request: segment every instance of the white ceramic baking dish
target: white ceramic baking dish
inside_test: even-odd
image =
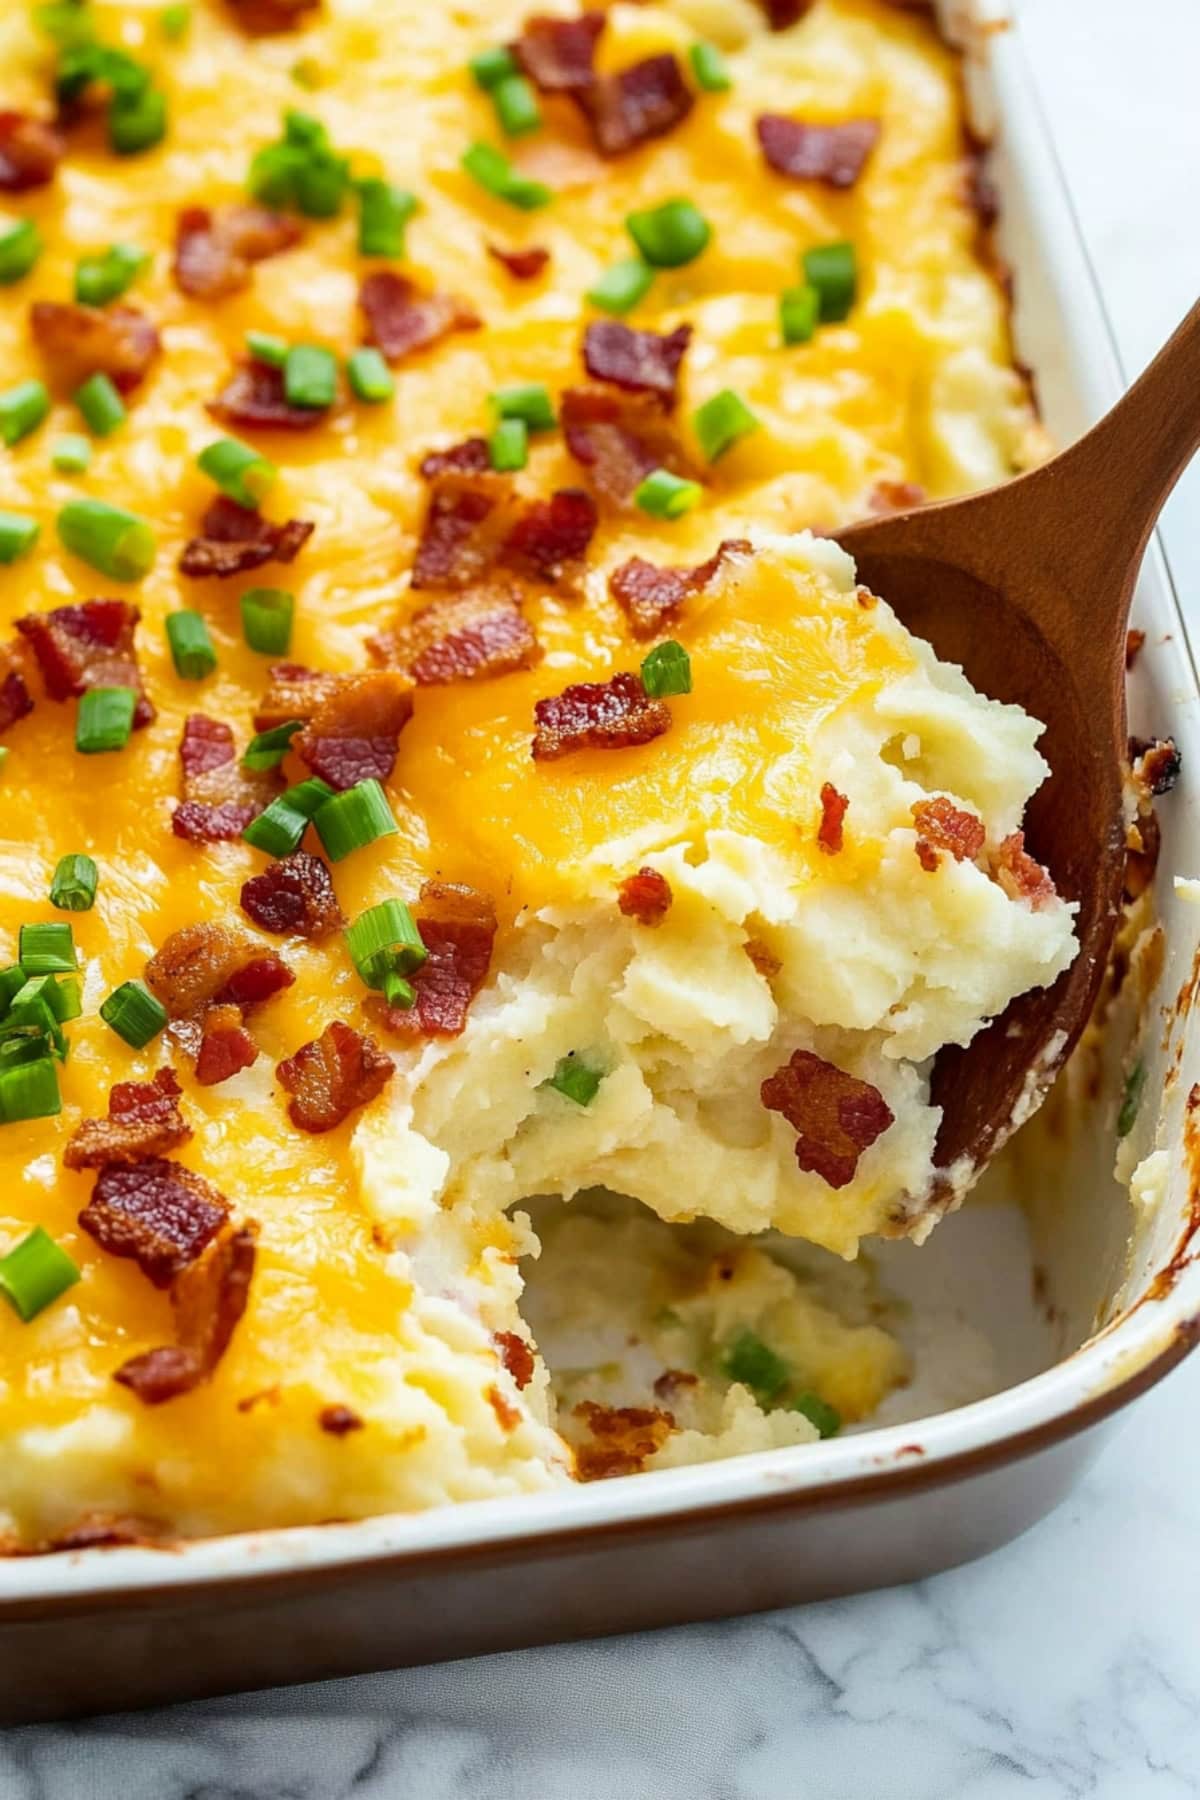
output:
[[[0,1719],[31,1720],[739,1612],[919,1577],[992,1548],[1026,1528],[1060,1499],[1094,1454],[1101,1426],[1176,1363],[1200,1336],[1200,1204],[1189,1098],[1200,1075],[1200,1039],[1186,1029],[1200,930],[1200,908],[1173,889],[1172,876],[1199,873],[1200,788],[1187,778],[1200,764],[1199,696],[1180,610],[1159,548],[1152,544],[1134,608],[1147,644],[1131,679],[1131,725],[1142,734],[1171,730],[1184,752],[1184,784],[1162,804],[1158,905],[1168,950],[1157,987],[1142,1010],[1148,1095],[1130,1142],[1135,1159],[1160,1146],[1168,1163],[1162,1194],[1140,1213],[1131,1248],[1129,1198],[1111,1176],[1125,1031],[1090,1069],[1017,1170],[1028,1211],[1005,1200],[1001,1175],[992,1198],[945,1222],[924,1249],[891,1246],[882,1260],[884,1281],[925,1309],[956,1302],[994,1341],[1001,1392],[948,1412],[934,1345],[916,1389],[927,1415],[815,1445],[533,1497],[153,1549],[121,1548],[0,1561]],[[1116,398],[1120,378],[1097,292],[1023,60],[1020,38],[989,0],[952,0],[942,22],[966,51],[975,119],[995,137],[994,172],[1003,207],[1002,250],[1016,272],[1016,337],[1054,438],[1067,443]]]

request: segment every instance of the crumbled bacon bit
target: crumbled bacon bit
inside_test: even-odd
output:
[[[788,1062],[761,1084],[762,1105],[783,1115],[798,1132],[795,1153],[799,1169],[819,1175],[832,1188],[841,1189],[853,1179],[860,1155],[893,1123],[894,1116],[878,1089],[809,1052],[797,1049]]]
[[[410,279],[389,270],[378,270],[363,278],[358,298],[366,320],[366,342],[376,346],[392,364],[454,332],[479,329],[483,320],[465,300],[454,294],[434,293],[422,296]]]
[[[1125,666],[1127,671],[1132,670],[1144,646],[1146,635],[1145,631],[1135,628],[1127,631],[1125,651]]]
[[[1048,870],[1024,850],[1024,831],[1018,830],[1004,839],[999,846],[993,859],[992,874],[1005,893],[1013,900],[1028,900],[1034,911],[1056,897],[1057,891]]]
[[[156,711],[146,694],[134,644],[134,631],[140,616],[138,607],[119,599],[96,599],[17,619],[16,628],[31,644],[50,699],[61,702],[97,687],[129,687],[139,695],[132,720],[135,728],[141,728],[155,719]]]
[[[769,29],[774,32],[779,32],[793,25],[806,15],[816,0],[759,0],[766,15]]]
[[[258,511],[244,507],[222,494],[211,502],[202,519],[200,535],[188,541],[181,554],[178,567],[183,574],[197,578],[228,578],[260,567],[268,562],[292,563],[315,529],[313,523],[299,520],[276,523],[264,519]]]
[[[283,369],[251,358],[243,358],[236,364],[233,374],[215,399],[205,404],[209,414],[223,423],[249,428],[278,429],[299,431],[312,429],[324,423],[329,416],[329,408],[298,407],[287,399]]]
[[[295,976],[290,967],[272,951],[256,956],[232,973],[213,998],[218,1006],[233,1004],[246,1013],[294,984]]]
[[[144,1404],[160,1404],[191,1390],[212,1374],[226,1350],[247,1303],[256,1259],[257,1224],[250,1222],[238,1228],[226,1226],[200,1260],[187,1268],[171,1284],[171,1302],[180,1342],[158,1347],[130,1359],[115,1372],[114,1380],[131,1389]]]
[[[177,1103],[181,1090],[172,1069],[164,1066],[147,1082],[117,1082],[110,1091],[107,1117],[84,1119],[69,1140],[63,1155],[64,1166],[70,1169],[97,1168],[113,1163],[137,1163],[149,1158],[160,1158],[189,1140],[193,1133]]]
[[[400,671],[379,671],[339,676],[310,715],[304,729],[292,740],[292,748],[312,771],[337,791],[349,789],[364,779],[386,780],[395,765],[400,733],[412,714],[413,684]]]
[[[571,684],[558,695],[539,700],[534,707],[536,730],[531,752],[536,760],[550,760],[587,748],[614,749],[644,744],[668,731],[672,714],[663,702],[647,696],[640,678],[631,672],[620,672],[606,682]]]
[[[254,716],[255,730],[260,732],[273,729],[285,723],[310,719],[319,706],[334,692],[341,677],[330,673],[314,670],[300,664],[284,662],[271,665],[269,671],[270,685]]]
[[[391,1079],[396,1069],[390,1057],[370,1038],[337,1019],[326,1028],[321,1037],[302,1045],[292,1057],[277,1064],[276,1075],[282,1087],[293,1096],[288,1105],[289,1117],[298,1128],[317,1135],[336,1127],[353,1111],[376,1097]]]
[[[178,215],[173,267],[176,286],[189,297],[205,300],[220,298],[244,289],[251,279],[253,264],[292,248],[304,235],[296,219],[252,205],[231,205],[215,212],[206,207],[188,207]]]
[[[583,560],[598,523],[596,506],[590,495],[579,488],[557,489],[548,500],[532,500],[516,520],[502,546],[501,559],[507,567],[534,580],[574,585],[582,574]]]
[[[873,486],[868,497],[868,510],[872,515],[882,516],[925,505],[927,498],[924,488],[917,484],[899,480],[880,480]]]
[[[820,798],[822,814],[817,834],[817,840],[820,848],[824,853],[832,855],[840,853],[844,845],[843,821],[849,804],[849,797],[839,792],[830,782],[824,782],[820,792]]]
[[[726,557],[752,555],[754,546],[746,539],[724,539],[712,557],[693,567],[664,567],[653,564],[640,557],[632,557],[609,574],[609,592],[627,615],[635,638],[645,638],[655,635],[673,620],[687,600],[703,590],[714,577]]]
[[[184,797],[173,813],[172,826],[175,835],[193,842],[215,842],[237,838],[283,786],[278,770],[246,771],[237,758],[233,732],[227,724],[198,713],[186,717],[180,744]]]
[[[1182,758],[1174,738],[1154,739],[1131,737],[1129,741],[1129,758],[1134,780],[1154,797],[1162,796],[1174,788],[1181,772]]]
[[[160,351],[160,337],[153,323],[137,308],[115,304],[103,309],[74,303],[37,301],[29,309],[33,338],[62,388],[72,392],[94,373],[105,373],[121,393],[129,393],[141,383]]]
[[[487,248],[489,255],[501,263],[513,278],[522,281],[535,279],[543,273],[550,260],[550,251],[543,246],[530,246],[518,249],[508,250],[489,242]]]
[[[542,654],[535,632],[521,610],[519,590],[483,583],[460,594],[439,597],[386,632],[368,640],[368,648],[379,663],[405,671],[419,687],[488,678],[533,666]]]
[[[34,703],[29,693],[19,658],[18,645],[0,646],[0,734],[33,710]]]
[[[466,885],[427,880],[422,887],[415,919],[428,954],[426,962],[407,978],[415,991],[415,1003],[408,1009],[390,1007],[382,1000],[367,1002],[371,1012],[394,1034],[406,1037],[459,1035],[464,1028],[471,1003],[485,981],[489,969],[497,924],[495,909],[489,897]]]
[[[944,795],[912,804],[911,812],[917,831],[916,854],[926,872],[933,872],[939,865],[939,851],[948,852],[957,862],[974,860],[982,852],[986,839],[985,827],[977,815],[957,807]]]
[[[317,9],[321,4],[321,0],[226,0],[241,28],[252,36],[276,35],[295,31],[306,23],[304,15]]]
[[[645,394],[611,393],[595,388],[568,388],[560,397],[560,420],[568,453],[588,470],[599,494],[617,506],[628,504],[637,486],[653,468],[662,467],[687,478],[694,474],[684,450],[657,399]]]
[[[676,402],[679,370],[693,333],[693,327],[686,323],[665,334],[629,327],[615,319],[591,322],[586,328],[583,347],[585,367],[590,377],[632,392],[653,393],[669,409]]]
[[[574,1408],[574,1414],[584,1422],[590,1434],[590,1441],[575,1446],[576,1470],[580,1481],[591,1481],[638,1472],[646,1460],[661,1448],[675,1427],[674,1416],[668,1411],[655,1408],[611,1407],[585,1400]]]
[[[0,192],[11,193],[22,192],[48,184],[53,178],[65,147],[61,137],[48,122],[18,111],[0,110]]]
[[[669,881],[658,871],[646,865],[620,882],[618,890],[618,904],[620,912],[646,926],[658,926],[672,905],[673,896]]]
[[[467,587],[484,577],[496,558],[512,520],[515,502],[508,479],[490,474],[462,474],[450,472],[434,478],[412,574],[412,587]]]
[[[145,980],[174,1020],[191,1018],[213,1003],[254,1004],[291,983],[294,975],[272,952],[264,952],[251,936],[222,924],[197,922],[172,932],[146,966]]]
[[[586,11],[574,19],[537,15],[525,20],[520,38],[510,47],[523,70],[542,92],[568,92],[587,87],[595,78],[594,61],[597,41],[605,26],[605,17],[600,11]]]
[[[330,1435],[340,1438],[364,1428],[364,1421],[352,1408],[341,1404],[331,1404],[322,1408],[318,1415],[319,1428]]]
[[[663,1371],[654,1381],[653,1388],[656,1397],[665,1400],[673,1399],[680,1389],[695,1387],[699,1382],[699,1377],[693,1372],[671,1368]]]
[[[296,851],[244,883],[240,895],[241,906],[251,919],[264,930],[313,940],[321,938],[344,925],[345,918],[337,902],[329,869],[320,857],[304,851]]]
[[[258,1054],[257,1047],[242,1023],[241,1009],[235,1004],[227,1004],[212,1007],[205,1016],[202,1035],[195,1065],[195,1075],[198,1082],[206,1087],[218,1085],[254,1063]]]
[[[419,472],[424,479],[431,480],[445,473],[484,473],[490,469],[490,456],[487,439],[480,436],[473,436],[443,450],[427,453],[419,465]]]
[[[499,1350],[502,1363],[513,1379],[518,1389],[523,1390],[532,1380],[535,1370],[535,1363],[532,1348],[526,1339],[516,1332],[502,1331],[494,1334],[494,1340]]]
[[[79,1215],[79,1224],[110,1254],[133,1259],[154,1285],[163,1289],[200,1254],[228,1218],[229,1204],[200,1174],[158,1157],[126,1164],[110,1163],[100,1169],[90,1201]]]
[[[811,124],[782,115],[766,114],[755,120],[758,137],[767,164],[779,173],[800,180],[818,180],[836,189],[849,189],[855,185],[880,135],[880,125],[876,119],[854,119],[835,124]]]
[[[686,118],[694,106],[694,96],[685,81],[677,58],[669,51],[647,57],[615,74],[595,77],[585,85],[572,89],[571,96],[588,121],[596,148],[605,157],[615,157],[669,132]]]

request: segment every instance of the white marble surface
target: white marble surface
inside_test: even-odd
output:
[[[583,1800],[1174,1800],[1200,1793],[1200,1355],[1142,1402],[1073,1499],[1024,1539],[981,1563],[917,1586],[754,1619],[272,1693],[66,1727],[9,1731],[0,1741],[0,1794],[7,1800]],[[1199,0],[1022,0],[1023,26],[1129,374],[1137,371],[1200,290]],[[1200,597],[1200,465],[1172,500],[1164,532],[1180,590]]]

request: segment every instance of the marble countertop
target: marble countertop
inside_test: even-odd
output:
[[[305,1687],[67,1726],[12,1730],[0,1737],[1,1800],[576,1800],[1141,1800],[1200,1796],[1200,1356],[1194,1357],[1134,1409],[1087,1479],[1054,1516],[991,1558],[913,1587],[718,1624]],[[1195,72],[1200,66],[1200,6],[1193,0],[1021,0],[1022,26],[1129,376],[1138,371],[1200,291],[1200,237],[1195,190],[1200,154]],[[1200,464],[1180,485],[1163,522],[1166,547],[1181,593],[1200,596]]]

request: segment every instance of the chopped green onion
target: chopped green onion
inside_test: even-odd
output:
[[[66,434],[56,439],[51,452],[51,462],[54,469],[62,473],[82,473],[89,467],[93,453],[91,442],[81,434]]]
[[[735,391],[727,388],[714,395],[693,413],[692,426],[707,462],[714,462],[740,438],[757,429],[760,421]]]
[[[358,181],[359,212],[358,251],[363,256],[402,257],[405,253],[405,226],[418,208],[417,198],[411,192],[394,186],[382,179],[371,178]]]
[[[723,54],[717,46],[709,42],[699,41],[690,46],[688,56],[694,77],[699,87],[708,92],[723,92],[731,88],[732,82]]]
[[[311,217],[331,217],[337,215],[350,184],[349,160],[333,151],[324,125],[313,116],[293,108],[286,113],[284,140],[260,149],[252,159],[248,180],[251,192],[269,206],[292,206]]]
[[[344,933],[358,975],[369,988],[381,988],[388,973],[400,976],[411,974],[427,960],[428,954],[408,905],[395,899],[382,902],[359,915]]]
[[[129,741],[138,695],[133,688],[113,686],[89,688],[80,698],[76,724],[75,747],[80,754],[96,754],[123,749]]]
[[[153,530],[145,520],[132,513],[99,500],[77,499],[65,504],[57,516],[57,532],[65,548],[102,573],[117,581],[130,582],[141,580],[153,564],[156,546]]]
[[[55,82],[56,94],[61,103],[68,105],[81,99],[94,83],[110,90],[114,101],[132,104],[150,85],[150,69],[127,53],[96,42],[90,33],[65,47],[59,59]]]
[[[288,354],[289,346],[286,340],[276,335],[257,331],[248,331],[245,335],[245,344],[252,358],[267,365],[280,368],[284,367]]]
[[[676,641],[668,640],[652,648],[641,664],[641,673],[644,690],[650,698],[662,698],[690,693],[692,689],[690,658],[687,651]]]
[[[557,422],[553,402],[545,385],[541,383],[518,383],[494,390],[489,398],[498,419],[522,419],[531,431],[552,429]]]
[[[210,443],[197,458],[198,467],[230,498],[243,507],[253,510],[257,508],[278,474],[275,465],[259,452],[227,436]]]
[[[525,468],[528,458],[528,427],[522,418],[505,418],[499,422],[488,438],[489,459],[492,469],[498,472],[512,472]]]
[[[698,482],[684,479],[663,468],[659,468],[652,471],[635,489],[633,498],[638,507],[652,516],[664,519],[674,519],[693,509],[701,500],[703,490]]]
[[[28,379],[0,394],[0,437],[7,446],[12,447],[37,428],[47,416],[51,405],[49,393],[44,383],[36,379]]]
[[[805,280],[818,294],[820,320],[824,323],[839,322],[847,317],[855,300],[857,288],[857,265],[854,244],[844,241],[813,247],[804,253],[802,260]]]
[[[197,611],[182,608],[166,615],[165,630],[175,670],[180,679],[201,680],[213,673],[217,666],[216,652],[205,620]]]
[[[779,304],[780,328],[783,342],[788,345],[810,341],[813,337],[820,314],[820,297],[815,287],[804,285],[788,288],[781,293]]]
[[[633,257],[618,262],[603,272],[584,297],[593,305],[611,314],[621,316],[632,310],[645,296],[653,283],[655,270],[641,258]]]
[[[383,977],[382,990],[387,1006],[407,1011],[415,1004],[416,992],[410,983],[394,971],[388,970]]]
[[[0,1123],[12,1123],[54,1116],[61,1112],[61,1100],[55,1063],[49,1056],[39,1056],[33,1060],[4,1068],[0,1076]],[[20,1306],[12,1287],[7,1257],[0,1264],[0,1288],[20,1311]],[[68,1284],[64,1282],[46,1297],[50,1300]],[[40,1306],[33,1304],[31,1312],[24,1316],[32,1317]]]
[[[1126,1078],[1123,1097],[1117,1123],[1117,1138],[1124,1138],[1132,1131],[1140,1106],[1147,1078],[1147,1070],[1144,1061],[1139,1060]]]
[[[14,283],[29,273],[37,261],[43,247],[43,243],[36,221],[25,219],[0,231],[0,284],[8,285]]]
[[[22,515],[0,510],[0,564],[10,564],[31,550],[40,535],[40,523],[36,520]]]
[[[163,35],[169,42],[180,42],[185,38],[190,28],[192,9],[188,3],[167,5],[159,15],[159,25]]]
[[[347,375],[352,392],[361,400],[372,403],[380,403],[393,396],[395,385],[394,378],[381,352],[376,347],[363,347],[353,351],[347,361]]]
[[[333,789],[318,778],[312,777],[288,789],[247,825],[242,834],[245,841],[275,857],[283,857],[297,849],[309,824],[323,804],[333,796]]]
[[[33,8],[35,22],[61,49],[91,43],[94,33],[90,12],[82,0],[44,0]]]
[[[0,1017],[4,1014],[12,1000],[25,984],[27,977],[19,962],[0,969]]]
[[[69,853],[60,859],[54,872],[49,893],[50,903],[59,909],[74,912],[83,912],[91,909],[95,900],[98,884],[98,868],[93,858],[85,853]]]
[[[780,1394],[789,1380],[788,1365],[752,1331],[747,1329],[741,1332],[723,1358],[722,1367],[731,1380],[747,1387],[761,1404],[768,1404]]]
[[[48,922],[22,925],[19,932],[18,960],[25,976],[55,973],[75,973],[78,965],[73,938],[73,930],[70,922]]]
[[[537,129],[542,124],[542,115],[535,90],[524,74],[516,73],[505,77],[490,89],[499,124],[509,138],[521,135]]]
[[[54,981],[53,975],[41,975],[28,979],[12,1001],[0,1031],[0,1051],[11,1059],[15,1050],[17,1060],[32,1060],[38,1055],[49,1054],[65,1062],[69,1047],[65,1034],[49,1000]]]
[[[165,136],[167,123],[166,99],[161,90],[147,86],[141,93],[132,96],[124,95],[119,91],[114,94],[108,113],[108,131],[110,147],[119,155],[135,155],[156,146]]]
[[[543,1085],[550,1087],[580,1106],[585,1107],[594,1099],[603,1079],[602,1073],[576,1058],[574,1051],[558,1061],[553,1075]]]
[[[160,1001],[141,981],[127,980],[112,992],[99,1008],[100,1016],[118,1036],[135,1049],[142,1049],[161,1033],[168,1022],[168,1013]]]
[[[542,183],[520,175],[501,151],[484,142],[475,142],[461,157],[461,166],[480,186],[495,197],[523,210],[532,210],[547,204],[553,197],[550,189]]]
[[[478,52],[469,59],[468,67],[478,86],[489,93],[500,83],[518,73],[518,64],[508,47],[497,45]]]
[[[703,252],[713,236],[710,225],[693,203],[685,198],[675,198],[655,208],[631,213],[626,218],[627,229],[646,262],[656,267],[679,267],[691,262]]]
[[[85,421],[95,436],[103,438],[110,435],[123,424],[127,416],[126,408],[110,377],[102,372],[96,372],[75,393],[74,400]]]
[[[0,1260],[0,1290],[24,1322],[29,1322],[79,1280],[81,1271],[72,1259],[41,1226],[37,1226]],[[40,1097],[39,1081],[47,1098],[50,1088],[43,1077],[23,1081],[15,1088],[5,1088],[6,1077],[0,1083],[0,1116],[7,1121],[15,1118],[26,1119],[58,1113],[60,1106],[40,1106],[38,1111],[22,1110],[11,1112],[9,1106],[19,1090],[25,1105]],[[55,1093],[57,1099],[57,1077],[49,1064]],[[28,1070],[8,1072],[29,1076]]]
[[[240,602],[243,636],[249,647],[262,654],[279,655],[286,653],[290,645],[295,603],[293,594],[284,590],[257,588],[243,594]]]
[[[295,734],[302,729],[303,721],[293,720],[259,733],[252,739],[242,759],[242,766],[249,770],[260,771],[277,767],[282,761]]]
[[[820,1437],[824,1439],[837,1435],[841,1428],[842,1418],[838,1410],[809,1389],[798,1393],[788,1401],[788,1410],[802,1413],[817,1429]]]
[[[337,365],[333,353],[322,347],[302,344],[289,348],[284,365],[284,385],[287,402],[295,407],[319,410],[332,406],[337,390]]]
[[[396,833],[398,828],[381,785],[375,779],[367,779],[325,801],[316,814],[313,823],[330,860],[336,862],[379,838]]]
[[[47,983],[46,995],[52,1011],[59,1023],[67,1023],[81,1015],[82,1008],[81,985],[77,976],[51,976],[43,978]]]
[[[118,243],[111,246],[102,254],[81,259],[76,268],[74,291],[76,301],[100,307],[124,294],[137,276],[147,265],[151,258],[136,246]]]

